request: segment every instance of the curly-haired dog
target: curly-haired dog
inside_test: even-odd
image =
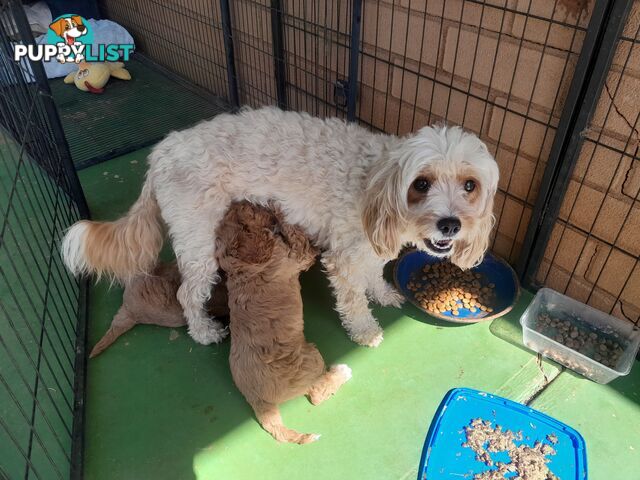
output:
[[[123,295],[123,303],[113,319],[109,329],[92,350],[89,357],[93,358],[101,353],[113,343],[119,337],[137,324],[149,324],[167,327],[178,327],[186,325],[186,320],[176,295],[181,282],[181,277],[176,261],[169,263],[160,263],[151,274],[142,274],[135,277],[125,287]],[[211,296],[206,305],[207,313],[217,318],[223,318],[229,316],[228,300],[224,276],[222,281],[214,286]]]
[[[382,277],[384,263],[396,257],[403,245],[409,243],[436,256],[448,257],[461,268],[469,268],[480,262],[488,246],[493,221],[492,206],[498,182],[498,164],[478,137],[457,127],[426,127],[405,138],[373,133],[353,123],[335,119],[319,119],[303,113],[286,112],[272,107],[221,115],[185,131],[172,133],[155,147],[150,156],[147,177],[140,196],[125,217],[113,222],[78,222],[66,233],[62,251],[66,265],[73,273],[106,273],[121,279],[152,269],[163,242],[162,218],[167,225],[183,279],[178,295],[188,321],[191,336],[200,343],[218,342],[226,332],[219,323],[210,321],[203,308],[212,283],[216,281],[215,240],[218,224],[233,201],[245,199],[262,204],[275,199],[289,223],[300,225],[324,252],[322,260],[336,295],[336,308],[351,338],[363,345],[376,346],[382,341],[382,331],[369,309],[367,297],[383,305],[400,305],[401,297]]]
[[[227,274],[230,315],[231,345],[229,363],[234,382],[252,407],[260,424],[277,440],[302,444],[316,440],[319,435],[299,433],[284,426],[277,405],[294,397],[306,394],[314,405],[323,402],[351,377],[351,370],[345,365],[336,365],[327,370],[322,356],[314,345],[306,342],[303,331],[303,306],[300,292],[299,273],[314,264],[317,253],[302,230],[279,220],[279,215],[261,207],[242,202],[232,206],[218,229],[217,254],[220,265]]]

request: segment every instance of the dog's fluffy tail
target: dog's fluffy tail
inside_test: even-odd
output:
[[[284,425],[277,405],[261,401],[250,402],[253,408],[257,418],[262,427],[276,439],[281,442],[295,443],[300,444],[305,444],[313,442],[320,438],[320,434],[304,434],[288,428]]]
[[[115,280],[125,282],[136,274],[147,273],[154,267],[164,239],[163,227],[160,220],[160,210],[154,195],[150,179],[147,177],[140,196],[124,217],[112,222],[81,221],[76,223],[66,232],[61,249],[63,260],[68,269],[75,275],[87,274],[106,275]]]

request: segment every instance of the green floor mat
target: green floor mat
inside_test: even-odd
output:
[[[76,168],[82,168],[130,151],[155,143],[171,131],[186,128],[204,119],[210,118],[229,109],[225,102],[200,96],[147,63],[133,59],[125,65],[133,77],[129,82],[111,78],[103,94],[92,94],[81,91],[73,85],[65,85],[62,78],[52,80],[50,84]]]
[[[69,478],[74,395],[73,391],[78,285],[65,269],[58,251],[60,236],[75,217],[70,208],[70,200],[46,173],[21,150],[19,146],[0,128],[0,273],[0,479],[33,478]]]
[[[431,418],[443,395],[454,386],[467,386],[503,393],[517,399],[533,385],[538,385],[545,374],[534,355],[491,334],[488,322],[462,327],[431,322],[409,304],[402,309],[375,307],[375,312],[385,328],[385,340],[377,350],[360,347],[349,340],[333,308],[333,302],[327,279],[317,266],[302,276],[306,337],[317,344],[327,363],[348,363],[355,376],[331,399],[317,408],[301,397],[281,407],[286,426],[300,431],[323,434],[318,443],[304,446],[279,444],[260,428],[249,406],[233,384],[228,365],[229,341],[207,347],[193,343],[185,328],[173,329],[142,325],[127,333],[104,353],[88,362],[85,479],[247,480],[256,477],[266,480],[304,479],[315,480],[364,478],[380,480],[416,478],[423,440]],[[80,175],[94,219],[115,219],[125,213],[140,191],[140,183],[145,173],[146,148],[82,171]],[[122,290],[103,281],[92,290],[89,319],[89,349],[102,337],[122,300]],[[510,314],[515,322],[531,296],[523,294],[521,303]]]

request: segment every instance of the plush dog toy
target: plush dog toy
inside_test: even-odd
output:
[[[81,90],[93,93],[104,93],[104,87],[111,76],[124,80],[131,80],[131,75],[124,67],[124,63],[120,62],[80,62],[78,71],[69,73],[63,81],[67,84],[75,83],[76,87]]]
[[[301,228],[286,224],[277,212],[244,202],[231,205],[218,230],[217,255],[220,265],[227,274],[227,287],[229,296],[231,343],[229,362],[233,380],[253,409],[259,422],[276,440],[301,444],[315,441],[320,435],[299,433],[284,426],[277,405],[299,395],[307,395],[312,404],[317,405],[331,396],[351,377],[351,370],[345,365],[336,365],[327,370],[323,358],[315,345],[306,342],[303,331],[303,306],[300,290],[299,273],[311,267],[318,252],[312,246]]]
[[[187,324],[182,309],[176,297],[177,291],[181,282],[181,277],[175,261],[167,264],[159,264],[151,275],[140,275],[136,277],[125,287],[122,305],[112,321],[110,328],[90,353],[90,358],[95,357],[107,348],[120,336],[138,324],[150,324],[168,327],[179,327]],[[220,319],[228,316],[229,312],[227,298],[227,293],[223,277],[220,283],[216,284],[207,305],[207,310],[210,315]]]

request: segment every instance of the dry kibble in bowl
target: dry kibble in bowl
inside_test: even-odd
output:
[[[575,319],[563,319],[544,313],[540,313],[533,327],[536,331],[549,338],[610,368],[615,369],[618,362],[624,351],[624,347],[614,333],[601,331],[592,328]],[[580,369],[581,365],[568,365],[566,359],[556,352],[546,351],[545,355],[555,359],[573,369]]]
[[[448,312],[455,317],[460,315],[460,309],[467,309],[472,313],[485,312],[489,314],[493,312],[492,304],[495,297],[495,285],[486,281],[482,275],[468,270],[464,271],[452,264],[444,263],[428,264],[424,266],[421,272],[413,275],[407,286],[420,306],[427,311],[435,314]]]

